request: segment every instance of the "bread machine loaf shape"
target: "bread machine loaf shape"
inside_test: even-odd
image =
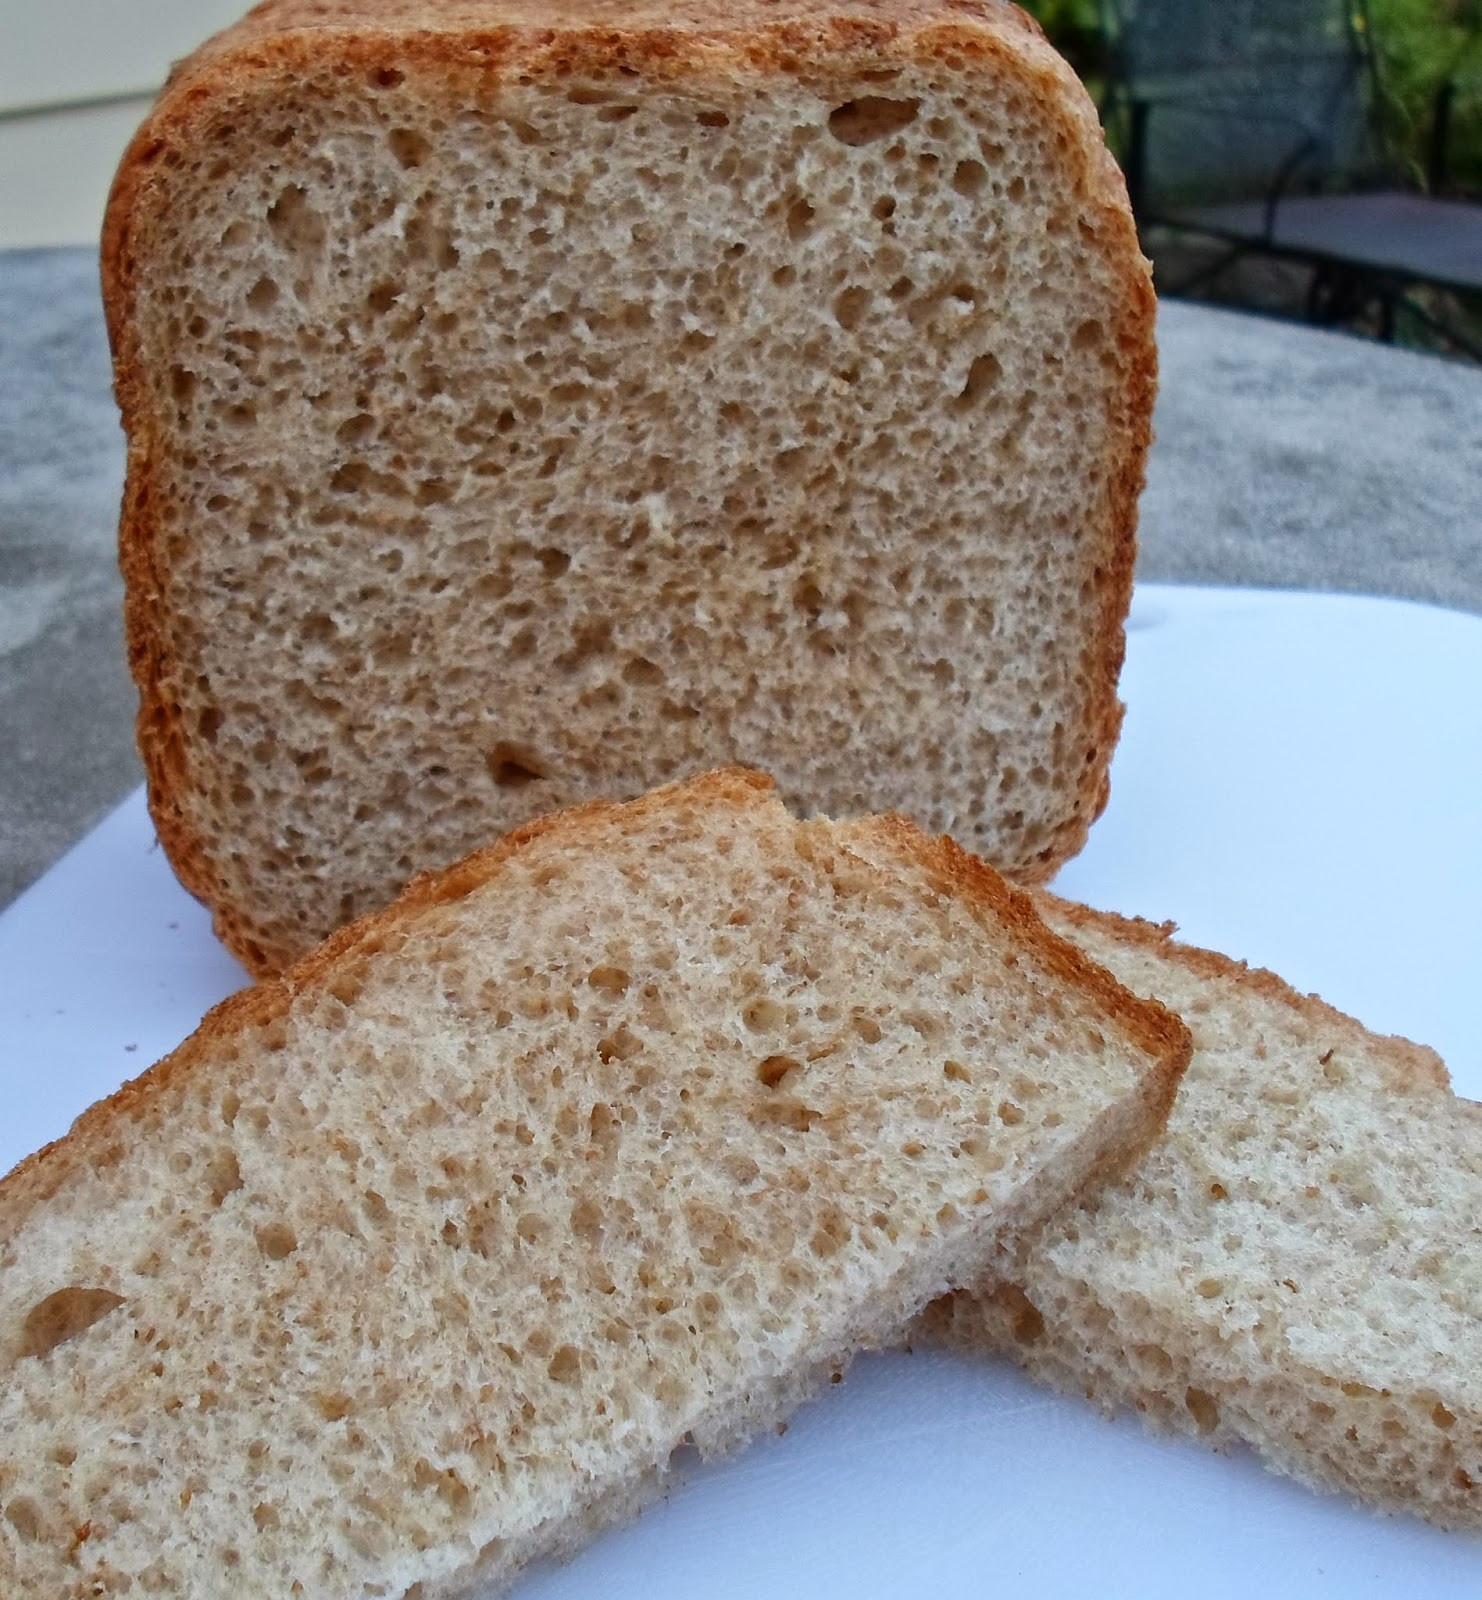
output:
[[[958,839],[1022,882],[1041,881],[1080,847],[1105,801],[1154,376],[1153,295],[1119,175],[1082,87],[1031,21],[997,0],[649,4],[287,0],[262,6],[180,65],[123,158],[103,239],[105,296],[129,456],[121,535],[129,645],[153,815],[170,860],[252,972],[276,971],[346,920],[390,901],[408,879],[537,814],[739,759],[771,771],[791,805],[832,815],[894,807]]]

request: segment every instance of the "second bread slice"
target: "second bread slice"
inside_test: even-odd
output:
[[[1439,1057],[1403,1039],[1382,1037],[1270,974],[1173,941],[1167,930],[1039,897],[1044,917],[1134,989],[1177,1008],[1192,1028],[1196,1051],[1165,1135],[1122,1182],[1021,1240],[997,1288],[932,1307],[927,1328],[961,1348],[1009,1350],[1034,1376],[1217,1446],[1247,1444],[1269,1465],[1306,1483],[1446,1525],[1482,1529],[1482,1235],[1482,1106],[1451,1096]]]
[[[889,818],[846,828],[791,820],[761,779],[736,771],[535,823],[347,931],[283,979],[227,1001],[182,1048],[8,1178],[0,1199],[0,1590],[66,1599],[121,1592],[235,1600],[486,1593],[537,1553],[568,1548],[652,1494],[685,1437],[712,1453],[773,1422],[861,1346],[889,1340],[930,1297],[985,1270],[1001,1229],[1022,1228],[1134,1154],[1163,1121],[1188,1045],[1175,1018],[1132,997],[1043,928],[1023,899],[957,849]]]

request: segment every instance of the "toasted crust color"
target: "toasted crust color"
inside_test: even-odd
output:
[[[191,752],[198,737],[171,688],[170,561],[161,537],[163,431],[148,389],[135,304],[153,245],[170,227],[170,175],[210,141],[231,112],[332,59],[343,76],[424,68],[482,85],[619,68],[654,82],[725,78],[743,70],[809,76],[861,58],[992,61],[1023,83],[1075,175],[1074,184],[1119,283],[1120,313],[1112,335],[1125,370],[1123,390],[1103,433],[1094,628],[1072,643],[1089,688],[1077,744],[1089,757],[1066,781],[1064,812],[1028,861],[998,863],[1025,884],[1041,883],[1081,847],[1109,795],[1108,769],[1123,717],[1117,691],[1134,563],[1137,501],[1143,482],[1156,380],[1151,277],[1137,244],[1120,172],[1105,149],[1092,107],[1074,76],[1025,15],[998,0],[862,0],[845,3],[642,5],[570,0],[558,12],[533,4],[322,3],[318,0],[269,0],[179,65],[123,159],[114,184],[102,240],[102,283],[118,401],[130,447],[120,534],[129,663],[141,696],[137,728],[154,826],[183,884],[212,909],[219,936],[256,977],[281,969],[285,959],[224,880],[218,861],[227,844],[206,834],[188,802],[198,783]],[[922,810],[930,808],[932,776],[925,773]]]
[[[1144,1049],[1161,1061],[1156,1090],[1149,1102],[1162,1128],[1192,1054],[1192,1038],[1183,1020],[1157,1000],[1145,1000],[1128,1010],[1129,990],[1070,941],[1056,934],[1038,914],[1038,902],[1066,905],[1044,892],[1018,891],[985,862],[965,850],[947,835],[929,840],[908,818],[892,815],[864,824],[888,840],[903,858],[917,860],[938,876],[944,891],[990,909],[1014,930],[1027,947],[1035,949],[1048,968],[1066,984],[1092,992],[1126,1026]]]
[[[1031,896],[1037,908],[1054,920],[1100,933],[1133,948],[1143,949],[1198,976],[1231,982],[1298,1012],[1314,1023],[1363,1042],[1367,1049],[1379,1049],[1393,1065],[1397,1083],[1420,1082],[1446,1091],[1452,1087],[1449,1071],[1436,1050],[1400,1036],[1375,1036],[1355,1019],[1327,1003],[1319,995],[1300,992],[1276,973],[1201,947],[1181,943],[1175,936],[1178,926],[1171,921],[1162,923],[1101,911],[1039,889]]]

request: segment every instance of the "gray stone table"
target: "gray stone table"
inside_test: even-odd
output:
[[[1408,597],[1482,613],[1482,371],[1343,337],[1187,304],[1167,303],[1161,313],[1162,390],[1143,518],[1140,578],[1336,590]],[[0,907],[12,900],[141,779],[132,741],[134,694],[124,667],[114,540],[124,452],[111,397],[94,259],[89,251],[0,252]]]

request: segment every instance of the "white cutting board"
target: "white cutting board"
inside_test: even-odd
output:
[[[1122,690],[1128,709],[1107,812],[1056,888],[1104,908],[1179,921],[1186,938],[1271,967],[1382,1031],[1403,1032],[1442,1050],[1460,1093],[1482,1094],[1482,619],[1396,601],[1145,585],[1135,597]],[[1482,1596],[1482,1541],[1375,1516],[1268,1475],[1247,1458],[1220,1458],[1041,1392],[1002,1366],[920,1352],[867,1358],[787,1430],[720,1465],[686,1468],[669,1498],[631,1527],[603,1537],[572,1564],[527,1576],[520,1600],[836,1597],[1019,1595],[1121,1597]],[[0,918],[0,1171],[65,1128],[74,1114],[177,1043],[243,975],[212,939],[204,913],[175,886],[137,793]]]

